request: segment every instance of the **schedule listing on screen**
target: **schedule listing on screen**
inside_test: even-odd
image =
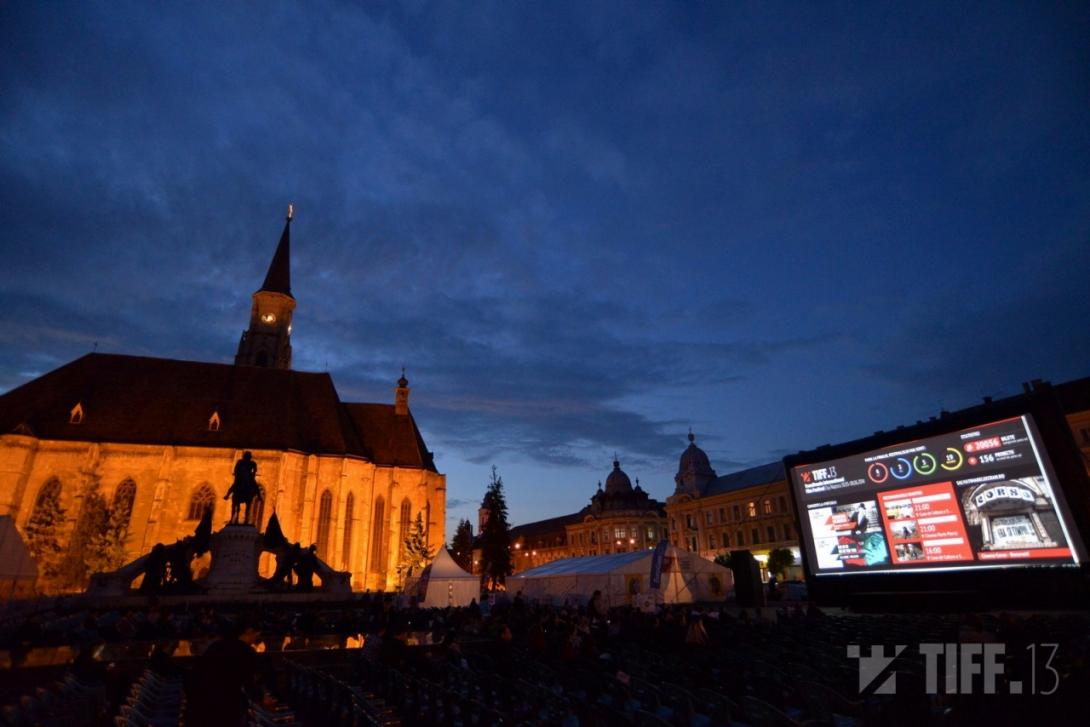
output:
[[[1057,486],[1032,418],[1025,415],[929,438],[904,443],[833,460],[789,468],[791,483],[800,510],[804,544],[814,575],[832,575],[970,569],[1036,565],[1079,565],[1082,547],[1061,490]]]

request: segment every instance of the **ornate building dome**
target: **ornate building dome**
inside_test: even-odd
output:
[[[675,477],[676,488],[675,495],[684,493],[699,495],[706,484],[717,477],[705,452],[695,444],[695,435],[690,431],[688,435],[689,444],[680,457],[678,471]]]
[[[613,470],[606,479],[605,491],[607,495],[612,495],[627,494],[632,492],[632,486],[631,481],[627,474],[620,469],[619,461],[616,458],[613,463]]]
[[[695,437],[691,431],[688,435],[690,444],[682,454],[679,463],[678,473],[689,473],[702,474],[711,473],[714,477],[714,472],[711,467],[709,459],[706,454],[702,449],[695,445]]]

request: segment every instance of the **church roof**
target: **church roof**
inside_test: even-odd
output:
[[[418,468],[435,469],[432,460],[411,414],[404,416],[397,415],[393,405],[361,403],[349,403],[342,406],[370,460],[385,464]]]
[[[290,231],[291,217],[288,217],[272,260],[261,288],[262,291],[281,293],[291,297],[290,280]]]
[[[435,469],[413,417],[393,415],[394,405],[341,403],[329,374],[124,355],[92,353],[82,357],[0,396],[0,434],[20,428],[42,439],[105,442],[285,450],[366,457],[377,464]],[[84,415],[79,423],[70,423],[71,412],[78,403]],[[209,420],[217,412],[220,424],[216,431],[210,430]]]

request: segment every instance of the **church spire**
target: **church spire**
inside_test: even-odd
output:
[[[290,226],[293,216],[293,207],[289,203],[287,219],[275,253],[262,286],[252,297],[250,325],[241,337],[235,359],[236,365],[244,365],[285,369],[291,369],[291,350],[292,316],[297,303],[290,292]]]
[[[286,221],[277,247],[260,291],[280,293],[291,297],[290,280],[290,227],[293,217],[293,205],[289,203]]]

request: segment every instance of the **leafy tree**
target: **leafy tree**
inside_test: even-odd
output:
[[[770,573],[780,577],[788,567],[795,565],[795,558],[793,554],[789,549],[783,548],[777,548],[770,551],[767,562],[766,568]]]
[[[488,515],[480,535],[482,585],[490,590],[504,584],[506,577],[513,572],[513,567],[510,543],[509,525],[507,521],[507,508],[503,492],[502,478],[498,477],[495,465],[492,469],[492,478],[482,502],[482,507],[488,511]]]
[[[404,543],[405,547],[401,565],[405,575],[411,576],[424,568],[434,555],[428,546],[421,514],[418,512],[409,537]]]
[[[43,585],[57,578],[64,550],[61,545],[60,536],[65,524],[65,511],[61,504],[59,488],[46,487],[38,499],[31,517],[24,527],[24,533],[28,550],[39,570],[39,577]]]
[[[450,545],[450,550],[453,558],[458,565],[467,571],[472,572],[473,544],[472,526],[469,520],[461,519],[458,525]]]

